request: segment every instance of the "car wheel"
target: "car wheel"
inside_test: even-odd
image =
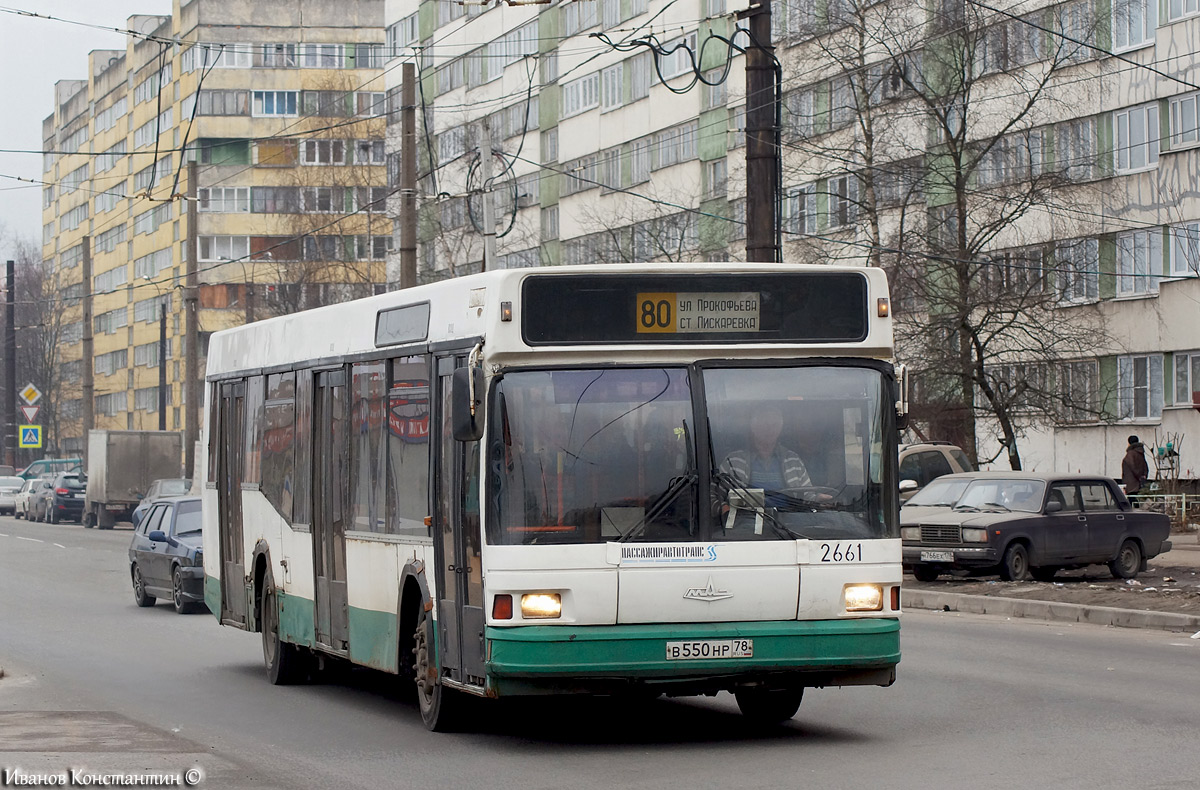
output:
[[[939,577],[940,572],[935,566],[923,565],[914,565],[911,572],[917,581],[926,582],[933,582]]]
[[[175,611],[179,614],[187,614],[193,611],[193,604],[184,598],[183,584],[183,579],[180,568],[178,565],[174,567],[172,575],[172,595]]]
[[[1019,543],[1014,543],[1009,545],[1004,554],[1001,566],[1000,577],[1006,581],[1022,581],[1028,576],[1029,570],[1028,552],[1025,546]]]
[[[90,510],[82,514],[81,521],[82,526],[89,529],[95,526],[95,516]]]
[[[1034,567],[1030,569],[1030,573],[1035,580],[1043,582],[1049,582],[1053,580],[1059,568],[1055,566],[1043,566],[1041,567]]]
[[[1126,540],[1122,544],[1115,559],[1107,564],[1114,578],[1127,579],[1135,578],[1141,570],[1142,558],[1142,553],[1138,544],[1132,540]]]
[[[147,593],[142,575],[138,565],[135,562],[132,567],[132,579],[135,602],[139,607],[150,607],[155,605],[156,601],[155,597]]]
[[[283,641],[279,635],[278,608],[276,593],[272,582],[268,579],[261,599],[260,622],[262,634],[264,661],[269,682],[274,685],[290,685],[303,681],[307,675],[304,657],[297,646]]]
[[[459,693],[442,685],[437,678],[435,651],[430,630],[434,624],[422,605],[419,609],[414,635],[413,668],[418,704],[424,724],[430,731],[441,732],[453,731],[458,724],[466,701]]]
[[[18,519],[22,518],[22,513],[18,510],[14,510],[14,518]]]
[[[757,688],[735,690],[735,698],[742,715],[757,725],[776,725],[794,717],[802,702],[803,689],[792,689],[772,690]]]

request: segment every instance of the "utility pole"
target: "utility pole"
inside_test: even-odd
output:
[[[483,218],[484,256],[481,271],[491,271],[495,265],[496,243],[494,208],[492,197],[492,163],[493,155],[490,124],[486,115],[482,122],[481,162],[482,182],[482,192],[481,197]]]
[[[198,246],[198,215],[197,208],[198,164],[194,160],[188,163],[186,262],[186,286],[184,300],[186,331],[185,377],[183,390],[185,399],[185,478],[195,477],[195,446],[199,436],[199,406],[200,390],[198,359],[199,349],[198,306],[198,275],[197,268]]]
[[[5,328],[5,389],[3,401],[4,405],[4,441],[5,463],[16,468],[17,433],[15,413],[16,379],[15,296],[15,260],[8,260],[6,264],[6,305]]]
[[[84,236],[82,243],[82,281],[83,289],[82,312],[82,357],[81,361],[82,387],[82,422],[81,426],[84,467],[87,470],[89,439],[89,431],[94,428],[94,355],[92,273],[91,240],[90,236]]]
[[[746,257],[748,262],[781,262],[778,229],[778,193],[779,189],[778,104],[780,98],[776,93],[776,79],[778,66],[771,40],[771,0],[759,0],[739,17],[749,19],[750,46],[746,50],[746,157],[747,193],[746,216]]]
[[[167,324],[166,319],[166,302],[160,297],[160,328],[158,350],[158,409],[159,413],[158,426],[159,431],[165,431],[167,425],[166,416],[167,394],[166,361]]]
[[[408,288],[417,285],[416,235],[417,231],[416,184],[417,142],[415,117],[416,101],[416,88],[415,65],[411,63],[402,63],[401,119],[400,206],[401,227],[400,232],[400,288]]]

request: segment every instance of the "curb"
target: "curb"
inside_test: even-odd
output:
[[[1119,627],[1156,629],[1172,631],[1200,631],[1200,616],[1052,602],[916,590],[902,590],[903,606],[907,608],[995,615],[1056,621],[1076,622]]]

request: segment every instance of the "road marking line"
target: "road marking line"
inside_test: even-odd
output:
[[[64,545],[56,543],[53,544],[53,545],[60,548],[66,548]]]
[[[0,533],[0,537],[9,537],[9,535],[7,534]]]
[[[17,536],[16,535],[17,539],[35,542],[44,543],[44,541],[39,539],[26,537],[22,536]]]

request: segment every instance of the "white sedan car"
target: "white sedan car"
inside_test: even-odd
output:
[[[0,479],[0,514],[5,513],[16,513],[15,495],[23,488],[26,481],[23,478],[15,476],[2,476]]]
[[[40,477],[23,481],[23,486],[13,495],[14,505],[14,514],[16,518],[24,518],[28,520],[30,516],[29,509],[29,501],[32,494],[40,481]]]

